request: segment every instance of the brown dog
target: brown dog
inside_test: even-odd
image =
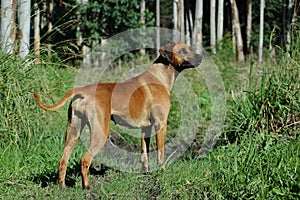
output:
[[[187,45],[179,43],[180,44],[168,44],[160,49],[160,55],[150,68],[143,73],[126,81],[118,83],[99,83],[73,89],[68,92],[59,103],[53,106],[47,106],[43,105],[35,92],[34,95],[35,99],[42,109],[52,111],[58,109],[69,99],[73,97],[69,108],[68,125],[63,155],[60,161],[58,181],[60,189],[65,186],[65,177],[68,160],[73,149],[85,125],[89,125],[91,136],[90,147],[81,160],[81,171],[83,188],[89,188],[88,173],[92,160],[104,145],[108,136],[110,127],[110,119],[118,124],[135,128],[142,128],[142,134],[141,147],[142,151],[141,158],[143,172],[148,172],[148,157],[150,137],[152,127],[154,126],[156,133],[156,141],[158,153],[157,162],[161,165],[164,161],[164,144],[166,135],[167,123],[167,119],[170,108],[170,93],[174,82],[179,72],[185,69],[196,67],[202,62],[202,56],[193,52]]]

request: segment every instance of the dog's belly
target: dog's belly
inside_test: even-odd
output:
[[[127,116],[125,117],[121,117],[117,115],[113,114],[115,115],[111,115],[111,119],[114,123],[125,127],[134,129],[139,128],[145,127],[151,125],[151,123],[150,119],[148,119],[138,120],[138,121],[130,119],[131,118]]]
[[[139,128],[137,124],[130,120],[121,118],[120,116],[116,115],[111,115],[111,119],[115,124],[123,126],[129,128]]]

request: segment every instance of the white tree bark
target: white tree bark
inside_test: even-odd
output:
[[[13,45],[15,38],[15,31],[13,30],[14,28],[14,19],[15,19],[13,7],[13,0],[1,0],[1,36],[2,50],[10,54],[13,53]]]
[[[202,30],[203,12],[203,0],[196,0],[195,20],[194,24],[193,37],[193,42],[196,47],[196,52],[199,54],[202,47]]]
[[[179,15],[178,20],[178,28],[180,32],[180,36],[179,41],[181,42],[185,42],[185,39],[184,34],[185,36],[184,32],[185,34],[184,28],[185,30],[184,23],[184,0],[178,0],[178,14],[179,12],[178,17]]]
[[[247,0],[247,17],[246,32],[246,36],[247,36],[246,40],[247,50],[250,52],[251,35],[252,25],[252,0]]]
[[[216,19],[215,15],[216,9],[216,0],[211,0],[210,3],[210,44],[212,52],[213,53],[215,54],[216,52]]]
[[[39,7],[37,3],[35,3],[34,6],[35,11],[34,20],[34,50],[36,59],[35,61],[37,64],[40,63],[40,12]]]
[[[146,7],[145,2],[145,0],[141,0],[140,6],[141,6],[140,10],[141,14],[141,23],[144,30],[145,28],[145,5]],[[140,50],[141,55],[145,55],[145,49],[143,48],[141,49]],[[142,36],[143,35],[146,33],[142,32]]]
[[[245,60],[243,50],[243,43],[241,31],[239,19],[238,9],[237,8],[236,1],[234,0],[230,0],[231,4],[233,19],[233,32],[235,32],[236,43],[237,61],[243,61]]]
[[[221,49],[222,47],[221,40],[222,42],[223,33],[223,29],[224,13],[224,0],[218,0],[218,15],[217,32],[217,40],[218,48]]]
[[[160,0],[156,0],[156,29],[157,27],[156,34],[156,44],[157,52],[157,56],[159,56],[159,51],[158,51],[160,47],[160,28],[159,30],[160,26]]]
[[[31,8],[31,0],[19,0],[18,7],[18,14],[19,28],[22,34],[20,40],[20,57],[23,58],[25,58],[27,54],[28,55],[30,47],[30,26]]]
[[[291,41],[291,25],[293,18],[293,14],[294,0],[290,0],[288,1],[287,14],[287,28],[286,45],[286,49],[288,53],[290,51]]]
[[[178,29],[178,8],[177,4],[178,6],[178,2],[179,1],[175,0],[173,2],[173,20],[174,28],[175,32],[174,30],[173,42],[177,42],[178,41],[178,37],[177,33]]]
[[[258,62],[261,63],[262,63],[263,59],[263,43],[264,27],[263,22],[264,24],[264,12],[265,2],[266,1],[262,0],[260,2],[260,26],[259,37],[259,41],[258,58]]]
[[[91,51],[89,47],[85,45],[81,44],[83,43],[83,40],[82,33],[79,26],[77,26],[77,44],[78,46],[82,46],[81,48],[83,59],[83,64],[86,66],[91,66],[92,64],[91,55]],[[88,3],[88,0],[76,0],[78,4],[83,4],[81,5]],[[79,21],[80,17],[80,13],[79,12],[77,17]]]
[[[53,28],[53,23],[52,25],[53,16],[52,18],[54,6],[53,4],[54,4],[53,0],[50,0],[49,3],[49,11],[50,19],[48,21],[48,32],[51,32]],[[51,39],[50,40],[48,46],[48,55],[50,58],[52,49]]]
[[[186,44],[190,46],[191,46],[192,43],[191,38],[192,32],[194,28],[192,14],[192,10],[190,8],[191,6],[190,5],[187,7],[188,11],[186,13]]]

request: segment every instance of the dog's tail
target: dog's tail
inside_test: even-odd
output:
[[[52,106],[47,106],[42,103],[39,98],[36,92],[34,92],[34,97],[39,106],[43,109],[49,111],[54,111],[56,110],[65,104],[67,100],[68,100],[75,94],[77,93],[75,92],[73,88],[72,90],[68,91],[64,97],[56,104]]]

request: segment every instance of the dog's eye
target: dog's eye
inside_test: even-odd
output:
[[[188,53],[186,49],[184,48],[183,48],[179,50],[179,54],[187,54]]]

